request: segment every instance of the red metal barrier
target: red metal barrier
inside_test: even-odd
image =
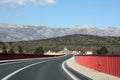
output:
[[[77,62],[82,65],[96,70],[102,72],[112,75],[119,77],[120,77],[120,55],[78,55],[80,56],[75,56],[75,58],[76,62]]]
[[[46,57],[50,57],[61,56],[63,55],[41,55],[29,54],[0,54],[0,60],[6,60],[13,59],[17,59],[30,58],[37,58]]]

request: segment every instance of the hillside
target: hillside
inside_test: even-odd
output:
[[[99,36],[87,35],[75,34],[77,35],[72,35],[60,37],[48,39],[39,40],[29,41],[13,42],[14,49],[15,48],[19,45],[21,45],[26,51],[26,53],[32,53],[35,49],[36,48],[40,46],[42,46],[45,50],[46,51],[50,50],[54,51],[58,51],[63,49],[65,46],[70,50],[75,50],[85,52],[83,51],[89,50],[93,50],[94,52],[98,49],[102,47],[100,46],[106,46],[109,52],[109,54],[120,54],[120,37],[111,37],[105,36],[103,37]],[[8,45],[10,44],[6,43],[7,46],[10,46]]]

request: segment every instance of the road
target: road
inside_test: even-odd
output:
[[[19,61],[6,63],[1,63],[0,66],[0,80],[73,80],[63,69],[62,67],[62,63],[67,59],[73,56],[71,55],[67,56],[55,58],[51,58],[39,59],[32,59],[23,61]]]

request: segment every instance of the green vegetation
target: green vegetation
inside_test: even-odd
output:
[[[107,54],[108,52],[107,48],[104,46],[103,45],[100,49],[96,50],[97,54]]]
[[[8,53],[15,54],[13,46],[13,43],[11,42],[7,43],[9,44],[8,48],[9,46],[9,50]]]
[[[2,49],[2,53],[7,53],[7,49],[5,45],[3,45]]]
[[[4,43],[0,41],[0,45],[4,45]]]
[[[39,47],[35,49],[34,54],[43,54],[44,52],[43,48],[41,47]]]
[[[40,54],[37,52],[40,45],[44,50],[44,52],[47,52],[49,50],[54,51],[58,51],[62,50],[65,46],[69,49],[67,50],[72,50],[81,51],[83,53],[87,50],[91,50],[96,54],[100,52],[98,51],[97,53],[97,50],[101,49],[101,46],[105,46],[107,48],[107,54],[116,54],[120,54],[120,37],[114,37],[104,36],[100,36],[86,35],[79,34],[75,35],[72,35],[60,37],[48,39],[39,40],[27,41],[14,42],[13,41],[12,46],[14,46],[14,50],[18,50],[17,46],[21,45],[22,47],[26,52],[27,53],[34,53],[38,54],[36,53]],[[9,44],[10,43],[4,43],[8,48]],[[104,53],[102,54],[106,54],[106,52]]]
[[[23,49],[21,45],[19,45],[18,48],[18,53],[22,54],[24,50]]]
[[[15,54],[14,50],[13,49],[12,47],[8,52],[8,53]]]

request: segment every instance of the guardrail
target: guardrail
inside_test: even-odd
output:
[[[45,57],[49,57],[60,56],[62,55],[43,55],[37,54],[39,55],[31,54],[7,54],[3,53],[5,54],[0,54],[0,60],[4,60],[13,59],[19,59],[30,58],[34,58]]]
[[[76,55],[75,57],[75,61],[81,65],[94,69],[100,72],[102,72],[112,75],[119,77],[120,77],[120,55]]]

